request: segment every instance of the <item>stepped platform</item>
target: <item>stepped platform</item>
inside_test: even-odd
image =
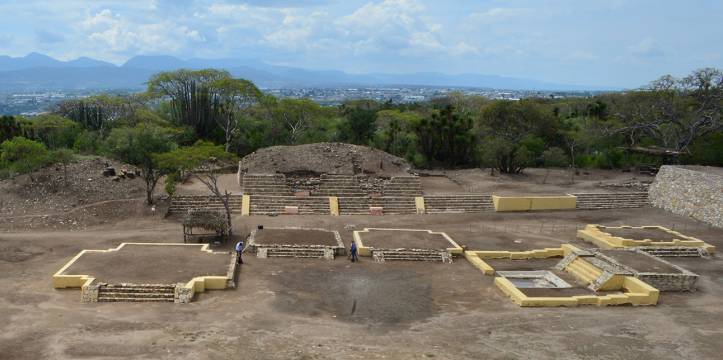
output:
[[[329,198],[324,196],[282,196],[260,195],[252,195],[250,198],[250,204],[249,211],[250,215],[275,215],[287,213],[286,207],[296,207],[298,211],[296,213],[302,215],[329,215],[330,211]]]
[[[383,188],[383,195],[391,197],[413,197],[422,196],[422,189],[421,180],[416,176],[399,176],[395,177],[392,177],[389,183],[385,184]]]
[[[180,195],[172,197],[168,211],[169,214],[184,214],[191,210],[220,211],[225,211],[223,204],[218,198],[212,195]],[[242,195],[229,195],[229,204],[232,213],[240,213],[242,205]]]
[[[429,214],[456,213],[478,213],[494,211],[494,204],[490,195],[428,195],[424,196],[425,208],[425,212]]]
[[[451,263],[453,254],[463,254],[463,249],[445,233],[428,230],[408,229],[397,229],[367,228],[360,231],[354,231],[354,241],[357,245],[360,256],[372,256],[375,261],[380,262],[399,260],[410,261],[433,261]]]
[[[282,174],[248,174],[243,175],[242,186],[243,193],[249,195],[275,195],[277,196],[292,195],[291,187],[286,183],[286,177]]]
[[[109,284],[105,285],[99,285],[97,302],[174,302],[174,297],[176,285],[172,284]]]
[[[450,253],[445,250],[423,249],[386,249],[376,248],[370,251],[375,262],[398,261],[427,261],[448,263],[452,263],[452,257]]]
[[[314,191],[312,195],[321,196],[354,197],[360,197],[369,195],[360,186],[360,182],[358,176],[335,174],[322,174],[320,184],[318,190]]]
[[[415,201],[415,197],[391,197],[384,196],[380,197],[338,197],[340,215],[369,215],[371,212],[370,207],[381,207],[383,214],[388,215],[415,214],[417,213]]]
[[[648,196],[648,192],[631,192],[629,193],[582,193],[570,194],[577,197],[576,204],[576,209],[586,210],[601,209],[632,208],[637,208],[649,206]]]
[[[345,252],[345,247],[338,232],[323,229],[303,228],[264,228],[254,230],[250,235],[248,244],[250,251],[255,252],[259,258],[276,257],[299,258],[314,258],[333,259],[337,255],[343,255]]]
[[[53,277],[54,288],[81,288],[81,302],[190,302],[195,292],[211,289],[221,289],[235,286],[236,255],[228,252],[216,252],[209,250],[207,244],[149,243],[123,243],[116,248],[105,250],[83,250],[58,271]]]

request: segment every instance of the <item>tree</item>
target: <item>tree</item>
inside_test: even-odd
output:
[[[555,117],[543,106],[531,100],[512,101],[498,100],[489,103],[483,107],[478,126],[479,136],[483,139],[480,148],[481,156],[486,163],[504,173],[519,173],[526,167],[534,164],[534,160],[540,156],[547,140],[556,137],[558,124]]]
[[[54,114],[45,114],[29,119],[23,119],[21,123],[22,131],[25,137],[40,141],[46,145],[49,149],[64,148],[68,148],[72,147],[81,130],[79,125],[71,120]]]
[[[62,148],[56,150],[52,152],[51,157],[54,161],[62,164],[63,168],[64,175],[63,179],[64,187],[67,187],[67,178],[68,180],[67,165],[74,159],[74,155],[72,151],[66,148]]]
[[[274,110],[275,116],[285,127],[288,135],[288,144],[298,144],[301,140],[313,127],[315,122],[324,116],[323,111],[319,105],[311,100],[307,99],[281,99]]]
[[[213,101],[216,107],[217,116],[215,116],[215,120],[224,132],[225,136],[225,151],[229,152],[233,135],[238,133],[241,121],[250,107],[257,103],[261,96],[261,91],[250,81],[242,79],[221,78],[214,81],[209,85],[212,91],[214,97]]]
[[[416,126],[415,131],[419,140],[419,145],[422,153],[429,161],[438,162],[448,165],[459,165],[471,163],[472,159],[475,142],[475,138],[472,131],[473,127],[473,123],[469,115],[457,113],[451,105],[447,105],[444,109],[432,113],[431,117],[422,118]]]
[[[102,94],[82,99],[75,99],[63,101],[59,103],[53,108],[52,112],[56,114],[70,119],[80,124],[87,130],[97,131],[101,137],[106,135],[109,129],[121,119],[129,117],[135,110],[143,105],[141,99],[136,96],[118,96]]]
[[[688,148],[697,138],[722,130],[721,113],[723,109],[723,73],[719,70],[707,68],[698,70],[683,79],[677,79],[671,76],[664,76],[653,82],[646,88],[626,94],[615,94],[607,97],[610,104],[612,118],[617,121],[609,123],[605,130],[609,135],[624,134],[628,140],[628,147],[633,148],[648,138],[664,149],[677,154],[688,153]]]
[[[21,136],[21,126],[19,122],[15,117],[4,115],[0,117],[0,142],[10,139],[17,136]]]
[[[19,174],[28,173],[32,182],[36,180],[32,177],[32,172],[48,164],[49,158],[49,153],[46,147],[41,143],[22,137],[16,137],[3,141],[0,145],[0,165],[7,168],[12,172]]]
[[[226,71],[213,69],[195,70],[181,70],[163,72],[153,75],[148,83],[148,93],[153,97],[170,99],[170,116],[176,124],[192,127],[199,138],[210,139],[218,128],[215,118],[215,98],[211,84],[219,80],[231,79],[231,75]]]
[[[119,160],[132,164],[140,168],[146,184],[147,202],[149,205],[153,203],[153,191],[158,181],[165,173],[164,169],[158,166],[155,157],[156,154],[167,152],[175,148],[176,144],[173,140],[174,130],[153,125],[140,124],[133,128],[127,127],[116,128],[111,131],[106,141],[106,145],[110,153]]]
[[[230,202],[230,193],[225,189],[220,188],[218,182],[218,172],[220,168],[220,162],[231,160],[234,156],[225,151],[222,146],[217,146],[210,142],[199,141],[192,146],[178,148],[169,152],[155,155],[154,157],[160,167],[164,169],[166,173],[175,173],[186,172],[204,184],[215,197],[223,204],[226,214],[227,222],[230,234],[232,229]]]

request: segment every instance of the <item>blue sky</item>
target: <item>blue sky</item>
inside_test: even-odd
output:
[[[64,60],[87,56],[120,64],[130,57],[141,54],[173,55],[183,58],[256,58],[270,63],[317,69],[337,69],[352,73],[382,72],[395,73],[434,71],[449,73],[476,73],[531,78],[550,82],[596,86],[636,87],[665,74],[680,76],[700,67],[723,67],[723,1],[613,0],[602,1],[560,0],[469,1],[377,0],[244,1],[220,0],[92,1],[70,0],[63,1],[1,0],[0,5],[0,54],[18,56],[37,51]]]

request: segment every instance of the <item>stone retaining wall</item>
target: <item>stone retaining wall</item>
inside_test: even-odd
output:
[[[717,227],[723,228],[723,176],[710,172],[693,170],[675,166],[665,166],[661,167],[649,190],[649,199],[652,205],[667,210],[676,214],[688,216],[707,223]]]

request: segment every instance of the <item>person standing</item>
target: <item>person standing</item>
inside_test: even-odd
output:
[[[352,240],[350,251],[350,256],[351,262],[356,262],[358,261],[357,252],[358,250],[355,242],[353,241]]]
[[[244,243],[243,240],[241,240],[236,244],[235,249],[237,253],[237,263],[239,264],[243,264],[242,256],[242,252],[244,247]]]

